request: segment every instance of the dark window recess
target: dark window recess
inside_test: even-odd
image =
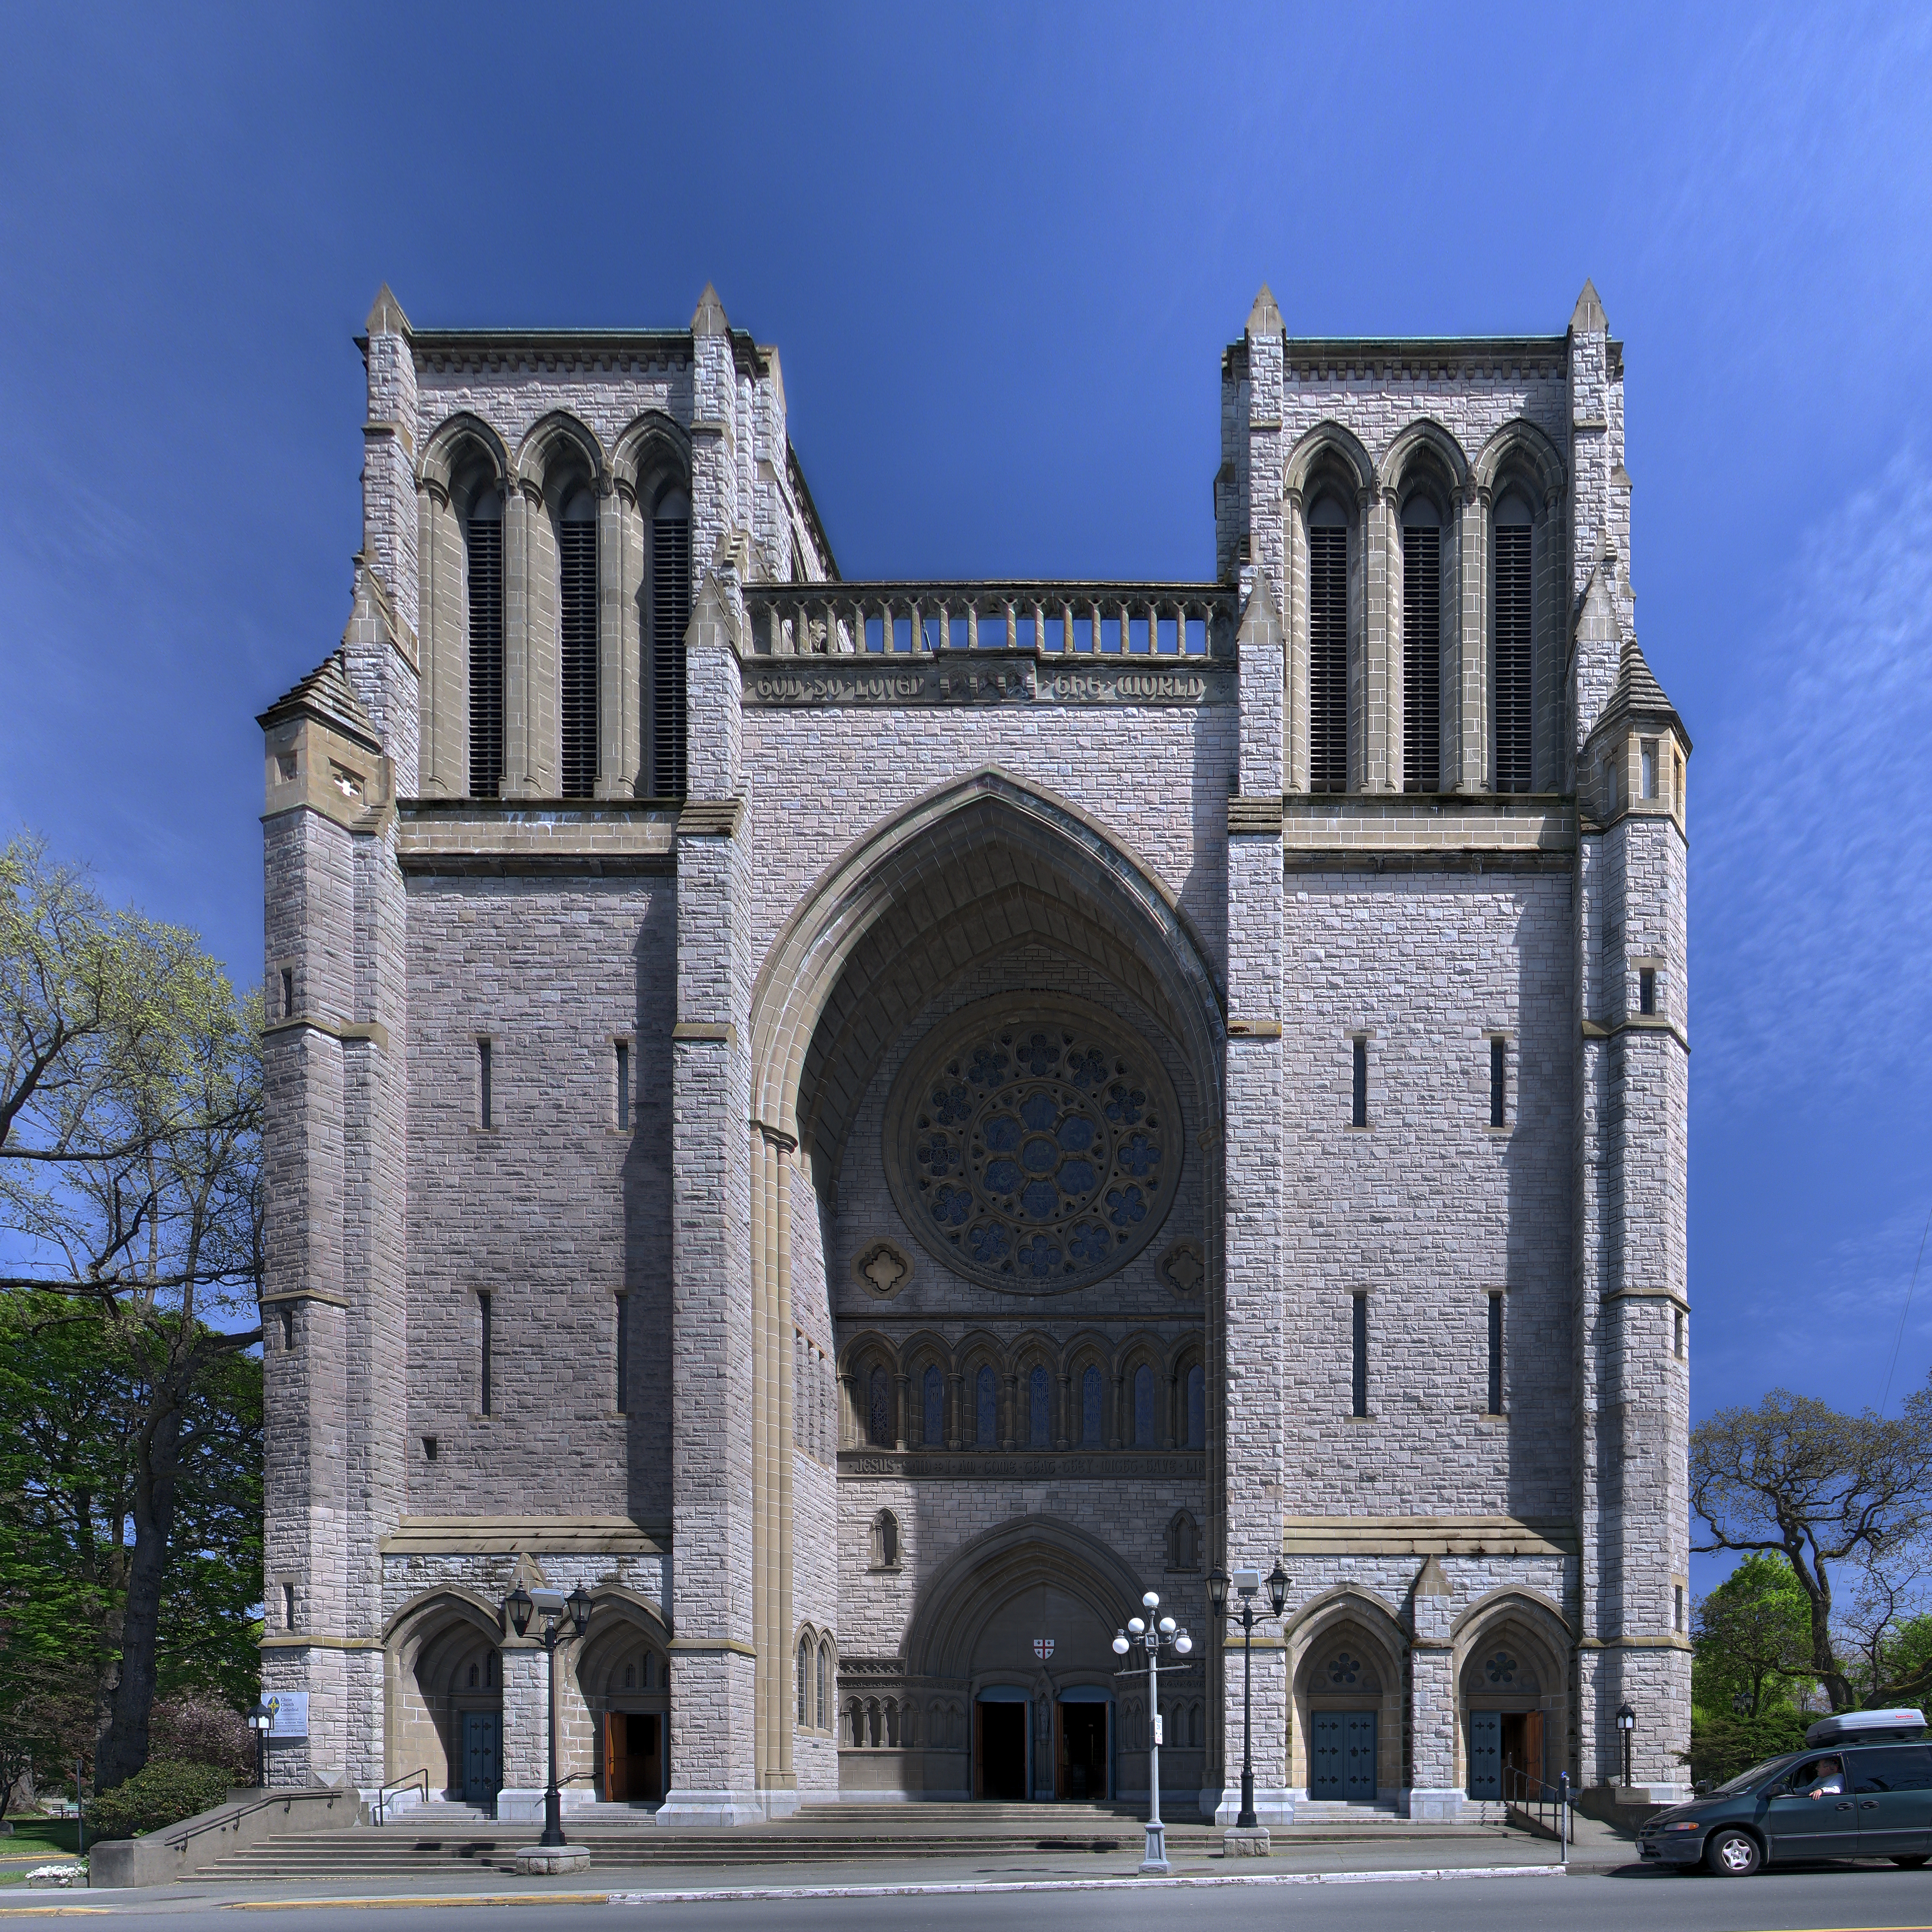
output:
[[[597,771],[598,676],[597,530],[594,501],[583,492],[572,502],[558,527],[561,662],[562,795],[570,798],[589,798],[594,791]]]
[[[615,1342],[615,1406],[620,1414],[628,1412],[628,1296],[620,1295],[615,1298],[614,1336]]]
[[[280,975],[281,998],[281,1016],[285,1018],[292,1017],[295,1011],[295,1001],[292,968],[282,968]]]
[[[493,1079],[493,1044],[488,1039],[478,1041],[479,1125],[486,1129],[494,1126]]]
[[[1656,994],[1656,974],[1653,969],[1644,968],[1639,972],[1640,1012],[1644,1016],[1654,1016],[1657,1011]]]
[[[1507,1101],[1507,1043],[1502,1038],[1492,1038],[1490,1042],[1490,1124],[1493,1127],[1504,1127],[1506,1124]]]
[[[1364,1128],[1368,1124],[1368,1041],[1359,1036],[1352,1041],[1353,1061],[1352,1125]]]
[[[1440,787],[1440,530],[1436,527],[1420,526],[1403,529],[1403,782],[1405,790],[1434,792]]]
[[[1360,1418],[1368,1415],[1368,1297],[1359,1293],[1352,1297],[1352,1414]]]
[[[1504,524],[1496,527],[1495,587],[1495,717],[1496,790],[1526,794],[1532,785],[1532,529],[1528,524]]]
[[[425,1460],[432,1463],[437,1460],[438,1448],[438,1438],[434,1436],[425,1436],[422,1438]]]
[[[1493,1415],[1503,1413],[1504,1297],[1498,1293],[1488,1298],[1488,1412]]]
[[[1347,532],[1345,528],[1315,527],[1309,530],[1310,787],[1316,792],[1340,792],[1347,789],[1348,688]]]
[[[652,524],[652,766],[654,790],[658,796],[682,798],[686,791],[687,692],[684,635],[690,620],[690,526],[688,516],[657,518]]]
[[[470,796],[495,798],[500,791],[503,767],[504,645],[503,529],[500,508],[494,494],[485,496],[466,523],[470,676]]]
[[[292,1583],[284,1582],[281,1586],[284,1628],[292,1631],[296,1627],[295,1590]]]
[[[493,1413],[493,1297],[488,1293],[478,1294],[479,1326],[479,1413],[487,1415]]]
[[[616,1043],[616,1124],[620,1130],[628,1130],[631,1124],[630,1051],[628,1043],[620,1041]]]
[[[292,1352],[295,1346],[295,1312],[292,1307],[285,1305],[280,1310],[282,1346],[285,1352]]]

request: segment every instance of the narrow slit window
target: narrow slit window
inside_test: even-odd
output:
[[[494,1126],[493,1065],[493,1042],[487,1039],[478,1040],[479,1124],[486,1130]]]
[[[1658,741],[1654,738],[1640,740],[1640,796],[1645,800],[1654,800],[1658,796]]]
[[[493,1297],[488,1293],[478,1294],[479,1329],[479,1413],[486,1416],[493,1413]]]
[[[1503,1414],[1504,1378],[1504,1297],[1500,1294],[1492,1294],[1488,1298],[1488,1353],[1487,1411],[1493,1415]]]
[[[1366,1037],[1355,1037],[1352,1042],[1352,1124],[1357,1128],[1366,1127],[1368,1124],[1368,1042]]]
[[[284,1352],[292,1352],[295,1346],[295,1312],[292,1306],[284,1305],[280,1310],[281,1338]]]
[[[1654,1016],[1657,1011],[1655,970],[1650,968],[1640,969],[1639,980],[1640,1012],[1645,1016]]]
[[[652,788],[660,798],[682,798],[686,790],[687,682],[684,640],[691,614],[689,506],[681,495],[672,494],[658,504],[652,524],[651,583]]]
[[[425,1461],[433,1462],[437,1460],[438,1448],[438,1438],[434,1436],[425,1436],[422,1438]]]
[[[1527,793],[1531,789],[1533,680],[1533,542],[1531,510],[1521,497],[1511,495],[1498,507],[1494,538],[1494,764],[1496,788],[1502,793]]]
[[[1368,1416],[1368,1298],[1366,1294],[1357,1294],[1352,1297],[1352,1414],[1358,1418]]]
[[[615,1408],[620,1414],[628,1414],[628,1308],[629,1298],[626,1294],[614,1297]]]
[[[1680,1360],[1685,1358],[1687,1352],[1687,1318],[1682,1310],[1674,1312],[1673,1354]]]
[[[496,797],[500,791],[502,773],[504,738],[504,618],[502,506],[494,490],[485,490],[472,502],[465,526],[470,687],[470,796],[478,798]]]
[[[588,489],[578,490],[565,507],[558,526],[562,763],[561,792],[566,798],[588,798],[594,793],[598,761],[598,661],[597,514],[596,500]]]
[[[628,1130],[631,1125],[630,1048],[628,1042],[620,1040],[615,1044],[616,1076],[616,1124],[620,1130]]]
[[[1441,531],[1433,507],[1418,499],[1406,512],[1402,534],[1402,663],[1403,788],[1407,791],[1435,793],[1440,786],[1440,732]]]
[[[1318,506],[1311,518],[1309,532],[1310,718],[1310,784],[1316,792],[1345,792],[1348,782],[1348,576],[1347,530],[1344,513],[1331,500]]]
[[[1490,1125],[1495,1129],[1507,1125],[1507,1042],[1501,1037],[1492,1037],[1490,1042]]]
[[[295,1010],[294,978],[292,969],[285,968],[280,970],[280,977],[281,998],[281,1017],[292,1018]]]
[[[283,1624],[284,1630],[292,1631],[296,1628],[296,1603],[294,1585],[285,1581],[281,1586]]]
[[[1675,1584],[1673,1587],[1674,1610],[1673,1628],[1682,1634],[1685,1630],[1685,1587],[1681,1584]]]

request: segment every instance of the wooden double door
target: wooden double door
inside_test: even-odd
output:
[[[1468,1796],[1476,1799],[1514,1800],[1523,1796],[1526,1780],[1532,1796],[1544,1775],[1544,1721],[1541,1710],[1511,1712],[1477,1710],[1468,1714]]]
[[[1377,1792],[1378,1712],[1372,1710],[1314,1712],[1310,1717],[1310,1798],[1358,1802],[1373,1802]]]
[[[609,1712],[605,1717],[604,1765],[605,1798],[614,1802],[661,1800],[663,1795],[662,1759],[663,1718],[659,1713]]]

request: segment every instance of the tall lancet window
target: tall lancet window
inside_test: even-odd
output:
[[[1494,731],[1496,788],[1499,792],[1528,792],[1532,787],[1532,722],[1533,668],[1532,524],[1530,506],[1519,494],[1506,495],[1496,511],[1494,533]]]
[[[503,517],[502,500],[494,490],[484,490],[472,500],[465,526],[469,656],[469,794],[477,798],[496,797],[502,776],[504,734],[504,642]]]
[[[1310,765],[1311,790],[1318,792],[1346,791],[1348,783],[1348,566],[1346,515],[1341,505],[1330,496],[1318,503],[1309,518]]]
[[[1437,512],[1426,497],[1412,498],[1404,512],[1402,532],[1403,789],[1434,793],[1440,786],[1440,728],[1441,530]]]
[[[868,1378],[866,1425],[868,1442],[872,1447],[890,1448],[895,1445],[890,1381],[884,1366],[874,1366]]]
[[[992,1449],[998,1447],[998,1427],[997,1387],[994,1371],[989,1366],[981,1366],[975,1379],[975,1443],[979,1448]]]
[[[928,1449],[943,1447],[945,1441],[944,1379],[938,1366],[928,1366],[925,1372],[922,1387],[922,1443]]]
[[[597,516],[596,500],[588,489],[578,489],[565,506],[558,528],[560,590],[562,754],[561,791],[565,797],[588,798],[594,793],[598,764],[598,659]]]
[[[686,792],[687,700],[685,635],[691,616],[691,548],[689,508],[687,499],[674,491],[658,504],[652,524],[651,608],[652,790],[659,797],[682,797]]]

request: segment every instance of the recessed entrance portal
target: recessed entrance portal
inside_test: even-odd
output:
[[[1310,1797],[1350,1802],[1372,1802],[1376,1796],[1377,1714],[1373,1711],[1318,1710],[1312,1715]]]
[[[1012,1701],[976,1702],[976,1797],[1022,1802],[1027,1798],[1027,1703],[1023,1698]]]
[[[608,1712],[605,1721],[605,1793],[611,1802],[649,1801],[662,1799],[661,1718],[656,1713]]]
[[[1056,1705],[1057,1728],[1059,1732],[1055,1796],[1066,1801],[1099,1800],[1111,1796],[1109,1773],[1109,1707],[1105,1701],[1075,1701],[1063,1700]]]

